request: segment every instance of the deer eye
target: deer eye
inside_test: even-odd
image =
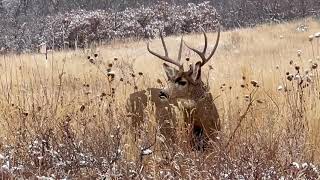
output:
[[[185,81],[178,81],[177,83],[182,86],[184,86],[188,83]]]

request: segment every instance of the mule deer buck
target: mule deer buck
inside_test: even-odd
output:
[[[220,35],[220,28],[219,28],[216,42],[214,47],[207,57],[206,56],[208,45],[208,39],[205,31],[203,31],[204,39],[204,47],[202,51],[195,49],[184,43],[188,48],[196,53],[202,59],[196,63],[189,66],[189,70],[185,71],[182,63],[180,62],[182,53],[183,39],[181,41],[177,59],[176,61],[169,57],[165,41],[161,33],[160,36],[165,54],[166,55],[161,55],[151,50],[149,44],[147,46],[148,52],[166,62],[162,64],[168,79],[167,86],[165,89],[151,88],[131,94],[128,100],[129,111],[132,115],[133,127],[138,127],[143,121],[145,117],[144,112],[149,99],[152,104],[154,104],[157,119],[162,126],[167,128],[165,128],[160,132],[174,139],[174,129],[164,125],[166,121],[172,122],[173,126],[176,126],[176,118],[172,105],[183,110],[183,118],[185,123],[191,126],[192,134],[193,137],[191,142],[194,148],[201,149],[203,145],[205,145],[209,139],[215,139],[217,133],[220,129],[220,125],[219,116],[211,94],[205,84],[201,79],[201,72],[202,68],[213,56],[218,46]],[[169,66],[168,63],[176,66],[176,68]]]

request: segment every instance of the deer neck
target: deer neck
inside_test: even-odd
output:
[[[197,103],[203,99],[205,96],[206,98],[207,91],[204,85],[205,84],[201,82],[201,84],[199,84],[198,88],[192,91],[189,91],[188,94],[187,98],[181,98],[177,99],[178,103],[184,108],[188,109],[192,109],[196,107]]]

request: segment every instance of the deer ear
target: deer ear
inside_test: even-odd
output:
[[[173,79],[176,75],[178,72],[178,70],[172,67],[171,67],[165,63],[163,63],[163,67],[165,71],[168,78],[169,79]]]
[[[195,81],[199,80],[201,76],[201,62],[197,62],[194,67],[193,73],[191,75],[192,80]]]

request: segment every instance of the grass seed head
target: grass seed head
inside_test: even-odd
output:
[[[302,53],[302,50],[297,50],[297,56],[300,57],[301,57]]]

